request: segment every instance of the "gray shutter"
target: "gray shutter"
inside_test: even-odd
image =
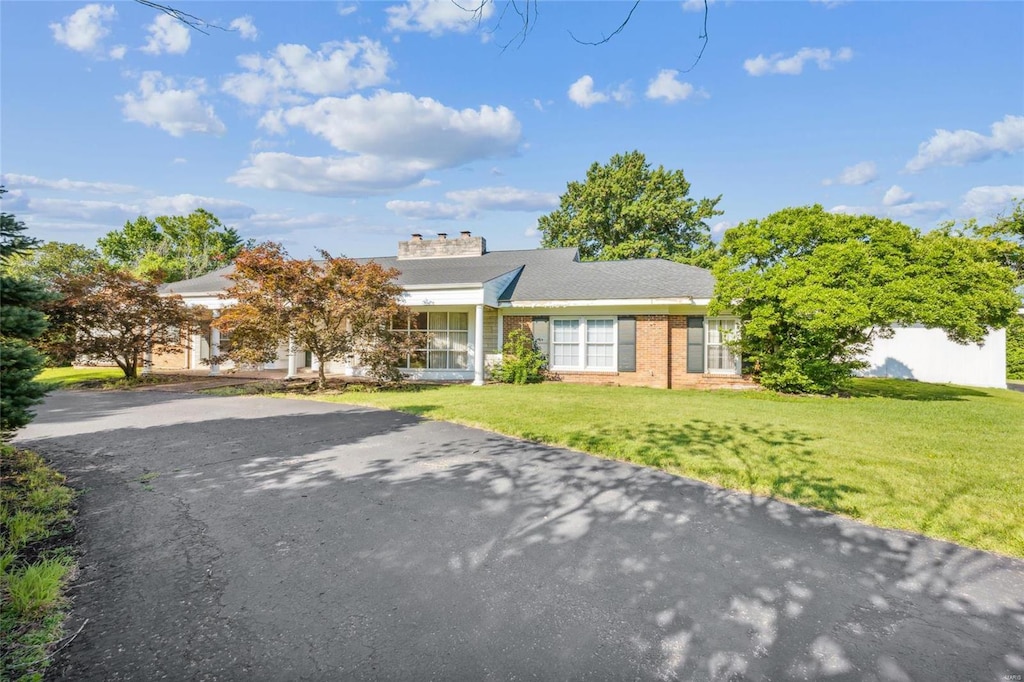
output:
[[[636,321],[634,316],[619,316],[617,321],[618,329],[618,372],[636,372]]]
[[[532,327],[533,337],[537,347],[547,360],[549,353],[549,318],[546,316],[536,316],[532,318]]]
[[[704,318],[699,316],[689,316],[687,319],[687,373],[704,373],[705,366],[704,351]]]

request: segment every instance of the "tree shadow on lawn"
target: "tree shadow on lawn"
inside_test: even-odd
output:
[[[883,398],[912,401],[961,401],[968,398],[983,397],[991,397],[989,393],[967,387],[948,384],[935,384],[910,380],[883,378],[860,378],[855,380],[848,392],[849,396],[855,398]]]
[[[87,573],[73,619],[95,618],[59,659],[68,677],[102,677],[129,670],[138,675],[188,669],[195,676],[237,673],[238,661],[280,677],[397,678],[501,679],[513,677],[636,679],[995,679],[1024,672],[1024,563],[906,533],[880,530],[827,514],[603,459],[393,412],[320,406],[284,415],[210,419],[39,440],[31,444],[91,489],[82,499]],[[629,435],[647,441],[645,446],[698,447],[714,425],[706,422],[692,427],[643,424]],[[718,445],[774,446],[799,457],[809,438],[783,430],[736,430]],[[833,485],[778,462],[779,486],[831,489]],[[154,480],[152,494],[128,484],[144,470],[179,468]]]
[[[819,438],[795,429],[782,429],[737,422],[712,422],[697,418],[673,425],[651,422],[612,427],[597,425],[568,434],[567,441],[569,446],[597,454],[610,456],[672,472],[713,481],[730,488],[771,497],[780,497],[828,511],[859,517],[859,510],[844,500],[844,496],[862,491],[856,487],[837,482],[834,478],[814,472],[814,451],[808,446]]]

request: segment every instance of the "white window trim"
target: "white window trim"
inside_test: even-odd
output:
[[[400,366],[398,370],[407,376],[425,377],[432,375],[452,375],[452,378],[462,378],[466,375],[472,375],[475,349],[474,345],[475,323],[475,317],[472,310],[457,306],[440,306],[436,307],[410,307],[411,313],[414,316],[420,313],[463,313],[468,315],[468,330],[433,330],[446,332],[455,331],[464,331],[468,333],[467,350],[467,368],[461,369],[450,368],[404,367]],[[426,329],[417,329],[418,332],[428,333],[432,330]],[[416,349],[428,352],[432,349]],[[445,351],[450,353],[450,348]]]
[[[737,326],[737,332],[739,332],[740,318],[734,316],[722,315],[714,317],[705,317],[704,354],[705,365],[704,370],[706,374],[718,375],[737,376],[742,375],[742,355],[738,352],[733,352],[737,363],[737,367],[731,370],[715,369],[710,369],[708,366],[710,355],[709,348],[713,345],[709,343],[711,320],[732,320],[736,322]],[[725,345],[723,344],[714,344],[717,345]]]
[[[549,368],[554,371],[608,373],[618,371],[618,330],[617,317],[613,315],[583,315],[579,316],[549,316],[548,345],[548,357],[553,361]],[[612,322],[612,362],[610,367],[586,367],[586,345],[587,320],[607,320]],[[554,355],[555,337],[554,329],[556,320],[579,320],[578,364],[573,366],[557,365],[553,364]]]

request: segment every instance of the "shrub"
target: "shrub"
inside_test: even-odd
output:
[[[1006,361],[1007,378],[1013,380],[1024,380],[1024,317],[1018,315],[1012,319],[1006,331],[1007,337]]]
[[[503,383],[521,384],[541,382],[544,378],[547,366],[547,360],[537,347],[531,335],[524,330],[515,330],[509,334],[508,340],[504,346],[502,362],[492,368],[492,378],[496,381]]]

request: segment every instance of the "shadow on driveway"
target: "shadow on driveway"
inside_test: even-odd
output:
[[[234,678],[259,679],[904,679],[1003,679],[1024,672],[1024,563],[904,533],[874,529],[836,516],[720,489],[663,473],[398,413],[301,401],[126,394],[93,404],[91,394],[54,395],[20,439],[50,458],[81,488],[82,574],[77,589],[71,630],[88,617],[91,623],[58,659],[57,671],[70,679]]]

